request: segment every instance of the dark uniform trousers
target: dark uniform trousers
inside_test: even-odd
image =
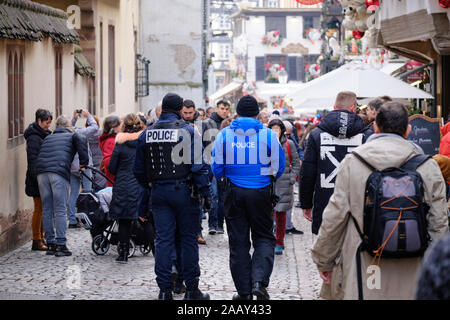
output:
[[[250,189],[238,187],[232,184],[226,191],[224,209],[230,248],[230,266],[231,272],[238,294],[243,295],[248,295],[252,293],[252,285],[256,282],[261,282],[264,286],[268,286],[273,268],[274,260],[274,251],[276,239],[273,234],[273,223],[270,187],[258,189]],[[253,256],[250,256],[250,231],[254,249]]]
[[[152,206],[154,217],[156,233],[155,250],[155,266],[156,280],[161,290],[172,290],[171,276],[174,259],[174,253],[177,252],[177,260],[180,265],[180,272],[188,290],[193,290],[197,288],[200,274],[198,245],[197,240],[199,207],[198,200],[191,198],[191,191],[188,185],[184,182],[179,183],[164,181],[154,181],[152,191]],[[178,247],[175,242],[179,243]]]

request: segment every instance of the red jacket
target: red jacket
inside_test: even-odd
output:
[[[99,138],[99,146],[103,154],[103,158],[100,165],[100,170],[110,179],[114,182],[114,180],[115,176],[108,171],[108,167],[110,162],[111,156],[113,152],[115,145],[116,134],[107,134],[103,133]],[[107,186],[112,188],[112,184],[107,181]]]
[[[449,157],[450,157],[450,123],[449,121],[446,125],[441,128],[442,138],[440,144],[439,150],[439,154]]]

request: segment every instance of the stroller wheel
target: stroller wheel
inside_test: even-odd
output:
[[[134,241],[131,239],[130,238],[129,247],[129,251],[128,258],[130,258],[135,255],[136,247]],[[117,250],[119,255],[121,255],[121,251],[120,246],[117,246]]]
[[[110,243],[108,239],[101,234],[95,237],[92,242],[92,250],[98,255],[104,255],[108,252],[110,247]]]
[[[141,245],[140,248],[140,252],[144,255],[148,255],[152,250],[151,246],[149,245]]]

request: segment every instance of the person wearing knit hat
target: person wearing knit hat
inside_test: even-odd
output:
[[[163,113],[174,112],[180,112],[183,106],[183,104],[184,100],[178,95],[173,93],[169,93],[163,98],[162,105],[162,111]]]
[[[237,106],[236,111],[239,116],[244,117],[255,117],[259,115],[260,109],[257,101],[253,96],[247,95],[240,99]]]
[[[292,132],[293,128],[292,124],[289,121],[285,120],[284,119],[283,123],[285,127],[287,132]]]
[[[273,217],[272,213],[276,199],[273,190],[274,180],[280,178],[285,168],[285,154],[274,131],[267,128],[256,118],[260,111],[256,98],[249,96],[244,96],[237,105],[238,118],[233,121],[230,126],[220,131],[214,142],[211,167],[214,175],[218,181],[223,179],[228,185],[224,203],[224,210],[229,241],[230,259],[230,269],[237,293],[232,300],[252,300],[254,295],[259,300],[267,300],[271,298],[267,291],[274,264],[274,252],[276,239],[273,234]],[[250,252],[252,244],[254,249],[252,256]]]

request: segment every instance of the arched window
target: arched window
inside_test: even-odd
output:
[[[23,142],[24,124],[24,46],[10,45],[7,49],[8,67],[7,71],[8,75],[8,85],[7,89],[8,95],[7,99],[8,103],[8,146],[13,147]]]

